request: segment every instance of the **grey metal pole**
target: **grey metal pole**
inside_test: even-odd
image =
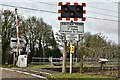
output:
[[[52,58],[53,59],[51,55],[50,59],[51,57],[51,65],[53,65],[53,64],[52,60],[53,62]]]
[[[42,44],[43,48],[43,57],[45,57],[44,54],[44,34],[42,37],[43,46]]]
[[[42,37],[42,42],[43,54],[43,65],[45,61],[45,57],[44,46],[44,33]]]
[[[65,40],[64,45],[63,51],[63,55],[62,68],[62,73],[66,73],[66,59],[67,47],[67,42]]]
[[[77,57],[75,58],[76,60],[76,67],[77,65]]]
[[[13,67],[15,67],[15,53],[13,53]]]
[[[72,72],[72,62],[73,64],[72,59],[72,54],[73,54],[70,50],[70,75]],[[74,45],[73,44],[73,42],[71,40],[70,46]]]
[[[82,47],[80,49],[81,53],[80,51],[80,74],[84,73],[83,72],[83,55],[84,49],[84,45],[82,45]],[[83,44],[83,37],[81,40]]]
[[[70,75],[72,72],[72,53],[70,53]]]

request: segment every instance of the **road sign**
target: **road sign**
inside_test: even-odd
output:
[[[75,51],[75,46],[71,45],[70,46],[70,53],[74,53]]]
[[[69,40],[74,41],[78,41],[79,39],[79,35],[77,34],[78,35],[74,34],[66,34],[66,40],[67,40],[71,41]]]
[[[84,32],[84,23],[76,22],[60,22],[60,32],[64,34],[83,34]]]

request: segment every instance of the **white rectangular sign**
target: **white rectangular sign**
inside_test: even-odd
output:
[[[84,23],[76,22],[61,22],[60,25],[60,32],[66,34],[83,34],[84,32]]]
[[[79,39],[79,35],[77,34],[66,34],[66,40],[71,40],[78,41]]]

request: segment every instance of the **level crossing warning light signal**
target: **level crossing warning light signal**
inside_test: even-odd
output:
[[[83,7],[79,5],[75,6],[73,5],[67,6],[69,5],[62,5],[61,8],[62,12],[61,13],[61,17],[64,18],[82,18],[83,16],[83,12],[82,14],[83,10]]]
[[[84,9],[86,6],[85,2],[84,4],[83,2],[80,6],[78,3],[70,4],[70,2],[66,2],[66,4],[63,4],[61,1],[60,3],[59,1],[58,6],[60,6],[61,9],[58,9],[58,14],[60,14],[60,16],[58,16],[58,20],[62,20],[62,18],[66,18],[66,21],[70,21],[70,18],[73,18],[75,20],[73,21],[78,21],[78,18],[81,18],[81,21],[85,21],[87,19],[85,18],[86,10]]]

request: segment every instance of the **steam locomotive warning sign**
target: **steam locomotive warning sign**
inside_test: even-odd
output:
[[[75,22],[61,22],[60,25],[60,32],[64,34],[83,34],[84,32],[84,24],[83,23]]]

